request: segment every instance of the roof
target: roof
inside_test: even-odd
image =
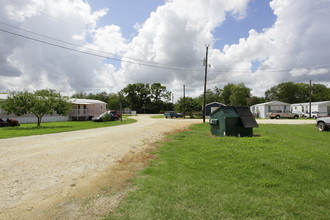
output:
[[[219,105],[224,106],[226,105],[218,102],[212,102],[207,104],[206,105],[206,106],[214,104],[218,104]]]
[[[87,99],[82,99],[70,98],[69,101],[74,104],[88,105],[89,104],[107,104],[104,102],[99,100]],[[0,94],[0,99],[7,99],[8,94]]]
[[[7,99],[8,94],[0,94],[0,99]]]
[[[330,101],[323,101],[319,102],[311,102],[311,105],[319,105],[330,104]],[[309,105],[309,102],[304,102],[306,103],[300,103],[290,104],[293,106],[308,105]]]
[[[240,117],[241,120],[244,127],[245,128],[252,128],[259,127],[253,115],[248,107],[241,107],[237,106],[235,108],[237,112]]]
[[[279,101],[272,101],[270,102],[262,103],[254,105],[254,106],[269,105],[289,105],[291,104]]]
[[[82,104],[86,105],[91,104],[107,104],[104,102],[99,100],[87,99],[80,99],[73,98],[69,99],[70,102],[74,104]]]

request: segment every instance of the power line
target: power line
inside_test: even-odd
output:
[[[0,24],[13,28],[23,31],[39,36],[56,41],[61,43],[65,43],[65,44],[77,47],[79,47],[92,51],[102,53],[113,56],[118,57],[122,59],[123,58],[130,59],[135,61],[148,63],[156,65],[161,65],[163,64],[161,64],[150,61],[134,58],[124,56],[120,56],[120,55],[107,52],[90,48],[80,45],[65,41],[58,39],[42,34],[37,33],[29,30],[25,29],[12,25],[5,23],[0,21]],[[165,65],[163,65],[163,66],[167,66]]]
[[[286,72],[291,71],[296,68],[303,69],[307,69],[326,68],[330,68],[330,66],[329,64],[325,64],[323,65],[313,65],[309,66],[293,67],[287,67],[287,69],[272,69],[270,68],[266,70],[260,69],[232,69],[214,70],[209,70],[209,72],[221,73],[232,72],[244,72],[257,71],[257,70],[265,72]]]
[[[196,71],[201,71],[197,69],[184,68],[180,67],[170,66],[145,60],[134,58],[122,56],[115,54],[103,51],[90,48],[62,40],[58,39],[42,34],[38,33],[12,25],[0,21],[0,24],[26,32],[32,34],[62,43],[73,46],[85,49],[93,52],[102,53],[108,55],[115,56],[113,57],[105,56],[80,50],[75,49],[45,41],[31,37],[26,36],[2,29],[0,31],[10,34],[25,38],[31,40],[38,41],[36,42],[47,44],[64,49],[70,50],[90,55],[113,60],[118,61],[145,66],[157,68],[177,70]],[[234,72],[244,72],[257,71],[257,70],[265,72],[286,72],[291,71],[296,67],[292,67],[287,69],[269,69],[265,70],[255,69],[233,69],[213,70],[209,70],[209,72],[219,73]],[[312,69],[319,68],[330,68],[329,64],[325,64],[323,65],[303,66],[298,68]],[[130,59],[128,60],[122,60],[125,59]]]
[[[187,68],[170,66],[158,65],[154,65],[145,63],[137,62],[115,58],[107,56],[100,55],[92,53],[85,51],[79,50],[72,48],[56,44],[52,43],[42,40],[34,38],[19,34],[8,31],[0,28],[0,31],[5,33],[13,35],[31,40],[41,43],[45,44],[64,49],[89,55],[106,59],[109,59],[122,62],[133,64],[137,65],[150,67],[154,68],[165,69],[173,70],[192,71],[200,71],[200,69],[191,69]]]

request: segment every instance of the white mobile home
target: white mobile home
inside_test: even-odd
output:
[[[310,108],[310,104],[309,102],[305,103],[299,103],[291,104],[291,110],[293,113],[302,114],[307,114],[310,112],[317,112],[320,114],[324,114],[329,115],[330,113],[330,101],[324,101],[320,102],[311,102],[311,110]]]
[[[255,117],[262,118],[267,118],[269,113],[275,111],[283,111],[290,110],[290,104],[288,103],[277,101],[272,101],[270,102],[262,103],[251,106],[250,109],[252,113]]]
[[[69,100],[73,105],[73,109],[69,115],[67,116],[63,116],[55,114],[51,115],[46,115],[42,118],[42,122],[68,121],[73,120],[90,120],[92,117],[97,116],[101,114],[106,111],[106,103],[98,100],[84,99],[71,99]],[[4,111],[0,108],[0,118],[16,118],[19,122],[20,123],[36,123],[37,119],[35,115],[31,114],[29,114],[23,115],[19,117],[15,115],[11,114],[12,115],[6,115]],[[0,94],[0,99],[7,99],[7,94]]]

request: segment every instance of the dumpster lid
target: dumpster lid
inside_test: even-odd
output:
[[[259,127],[253,115],[248,107],[236,106],[235,107],[237,112],[241,120],[244,127],[245,128],[250,128]]]

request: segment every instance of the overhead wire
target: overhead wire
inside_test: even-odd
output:
[[[0,21],[0,24],[13,28],[41,37],[45,38],[62,43],[72,46],[84,49],[85,50],[80,50],[53,43],[46,41],[27,36],[9,31],[4,29],[0,29],[0,31],[20,37],[35,41],[41,43],[46,44],[64,49],[82,53],[89,55],[121,62],[133,64],[150,67],[156,68],[178,70],[193,71],[195,72],[201,70],[199,69],[185,68],[183,67],[169,66],[162,64],[140,59],[123,56],[116,54],[103,51],[76,44],[62,40],[42,34],[38,33],[12,25]],[[265,72],[285,72],[292,71],[295,67],[284,69],[268,69],[264,70],[256,69],[226,69],[218,70],[214,69],[208,71],[211,72],[217,73],[232,72],[244,72],[257,71],[257,70]],[[322,65],[304,66],[298,68],[312,69],[321,68],[330,68],[327,63],[326,65]],[[87,51],[105,54],[106,56],[93,53]]]
[[[45,44],[64,49],[81,53],[93,56],[102,58],[107,59],[133,64],[137,65],[150,67],[154,68],[165,69],[175,70],[190,71],[200,71],[200,69],[195,69],[179,67],[170,66],[160,65],[151,64],[139,62],[135,61],[125,60],[121,58],[117,58],[101,55],[85,51],[76,49],[61,45],[56,44],[42,40],[31,37],[16,33],[6,30],[0,28],[0,31],[5,33],[13,35],[31,40],[41,43]]]
[[[140,62],[143,62],[158,65],[163,65],[161,64],[150,61],[140,59],[136,58],[133,58],[112,53],[100,50],[98,50],[88,47],[81,45],[76,44],[62,40],[52,37],[42,34],[38,33],[12,25],[0,21],[0,24],[26,32],[32,34],[49,39],[62,43],[73,46],[82,48],[95,52],[102,53],[108,55],[114,56],[116,57],[128,59]]]

